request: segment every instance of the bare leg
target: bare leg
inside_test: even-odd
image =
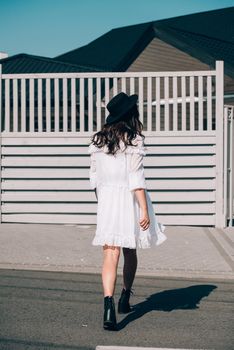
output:
[[[117,274],[117,270],[120,252],[120,247],[112,246],[105,245],[103,248],[103,260],[102,277],[103,289],[104,293],[104,297],[109,296],[113,296],[115,289],[116,280]]]
[[[123,275],[124,289],[131,289],[135,276],[136,271],[137,267],[137,256],[136,249],[123,248],[124,260]]]

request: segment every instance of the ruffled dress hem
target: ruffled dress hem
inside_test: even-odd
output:
[[[144,249],[152,248],[158,246],[164,242],[167,238],[167,237],[164,233],[166,226],[165,226],[161,223],[156,222],[156,235],[154,235],[150,234],[149,230],[144,230],[146,231],[140,230],[138,241],[138,247]]]
[[[106,238],[101,235],[95,234],[95,236],[92,242],[92,245],[97,246],[105,246],[105,245],[122,247],[123,248],[136,249],[137,247],[143,249],[147,249],[152,248],[158,246],[164,242],[167,238],[167,236],[163,233],[166,228],[167,227],[162,224],[157,222],[156,225],[156,235],[151,235],[148,229],[144,231],[140,229],[139,235],[136,239],[135,243],[131,242],[131,240],[125,239],[123,239],[122,235],[110,234],[106,234]]]

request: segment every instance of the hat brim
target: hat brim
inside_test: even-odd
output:
[[[136,94],[132,94],[134,95],[129,96],[129,102],[125,109],[122,112],[122,113],[116,116],[114,116],[110,114],[106,117],[105,123],[107,124],[109,123],[113,123],[119,120],[122,120],[122,116],[126,114],[136,103],[138,99],[138,95]]]

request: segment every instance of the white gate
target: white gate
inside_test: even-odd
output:
[[[90,188],[88,179],[89,157],[87,150],[91,135],[104,124],[107,111],[105,107],[111,97],[121,91],[138,94],[140,117],[144,125],[145,142],[149,152],[144,160],[146,180],[156,213],[161,221],[169,225],[203,225],[225,227],[223,168],[223,61],[217,61],[215,70],[204,71],[162,72],[81,73],[31,74],[0,74],[1,156],[1,222],[78,223],[96,223],[96,197]]]

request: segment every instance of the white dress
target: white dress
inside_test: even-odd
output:
[[[101,149],[92,144],[89,145],[88,152],[91,157],[90,167],[89,171],[90,187],[96,190],[98,200],[96,230],[92,244],[104,246],[104,244],[134,249],[138,248],[148,248],[159,245],[164,242],[167,238],[164,233],[165,226],[157,220],[147,188],[144,173],[143,158],[146,154],[147,149],[144,145],[143,139],[139,134],[132,142],[135,146],[127,146],[126,151],[124,143],[120,140],[120,148],[115,155],[107,154],[107,146],[102,147]],[[150,224],[149,229],[143,230],[139,224],[141,211],[137,198],[133,191],[138,188],[145,188]]]

